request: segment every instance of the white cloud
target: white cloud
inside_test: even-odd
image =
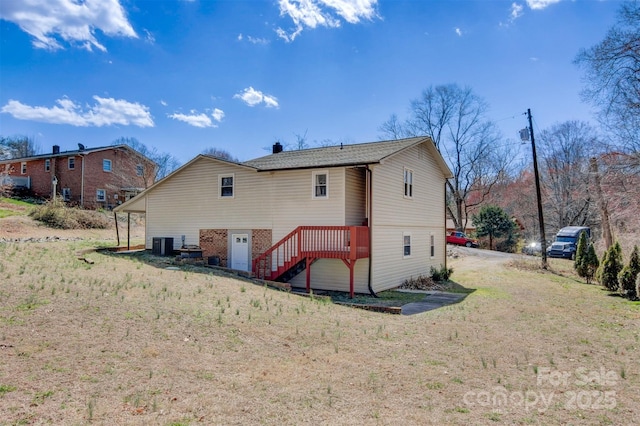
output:
[[[462,30],[458,27],[457,27],[454,29],[456,33],[458,36],[462,36],[463,35]]]
[[[215,121],[220,122],[221,122],[225,115],[225,113],[221,110],[217,108],[216,107],[211,115],[214,119]]]
[[[138,103],[133,103],[122,99],[104,98],[93,96],[96,103],[92,107],[86,104],[84,108],[66,97],[55,101],[57,105],[50,108],[41,106],[29,106],[15,100],[11,100],[1,108],[0,112],[10,114],[16,119],[42,122],[56,124],[67,124],[80,127],[94,126],[99,127],[113,125],[135,125],[139,127],[154,127],[154,123],[148,107]]]
[[[168,107],[168,103],[166,101],[162,100],[160,100],[160,103],[161,105],[166,107],[167,105]]]
[[[242,41],[243,39],[243,35],[240,33],[237,37],[237,39],[238,41]]]
[[[191,110],[188,114],[179,113],[169,114],[168,117],[176,120],[184,122],[192,126],[202,128],[214,127],[218,127],[211,119],[207,114],[203,113],[199,113],[195,110]],[[225,114],[221,109],[215,108],[211,114],[211,117],[217,122],[221,122],[225,115]]]
[[[251,36],[247,36],[247,39],[250,43],[255,44],[265,45],[269,43],[269,40],[268,40],[264,38],[256,38]]]
[[[526,0],[526,2],[530,9],[535,10],[541,10],[553,4],[560,2],[562,0]]]
[[[512,22],[522,16],[524,7],[520,4],[516,3],[512,3],[511,8],[510,19]]]
[[[313,29],[319,26],[334,28],[341,26],[341,19],[351,24],[358,24],[362,19],[371,20],[378,16],[376,10],[377,0],[278,0],[281,16],[288,16],[293,20],[294,26],[293,30],[286,31],[280,27],[276,31],[278,36],[289,42],[293,41],[302,31],[305,28]]]
[[[52,50],[62,49],[61,41],[71,44],[76,44],[89,50],[94,47],[102,51],[107,50],[96,38],[94,33],[98,30],[108,36],[138,37],[128,20],[124,10],[118,0],[44,0],[10,1],[3,0],[2,8],[0,8],[0,18],[17,24],[23,31],[34,37],[33,43],[34,47]]]
[[[240,99],[246,103],[247,105],[252,107],[260,104],[264,103],[266,107],[273,107],[278,108],[279,106],[277,98],[270,95],[263,94],[261,91],[256,90],[252,87],[250,87],[245,89],[241,92],[233,96],[233,98]]]
[[[151,32],[146,29],[144,29],[145,37],[146,42],[150,44],[155,44],[156,39],[155,38]]]
[[[198,114],[198,113],[192,110],[190,114],[174,113],[167,116],[171,118],[180,121],[184,122],[192,126],[201,128],[214,127],[218,127],[213,124],[211,120],[206,114],[202,113]]]

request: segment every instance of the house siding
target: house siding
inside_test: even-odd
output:
[[[429,276],[431,266],[437,267],[445,263],[444,214],[444,187],[445,179],[424,145],[419,145],[398,154],[373,167],[372,257],[372,287],[376,292],[400,286],[404,280],[421,275]],[[404,168],[413,169],[413,198],[404,198]],[[403,236],[406,232],[411,234],[411,256],[404,258],[403,253]],[[435,257],[430,257],[430,237],[433,233],[435,241]]]
[[[360,226],[365,224],[367,216],[366,205],[367,190],[366,185],[366,170],[363,168],[351,168],[345,170],[345,225],[350,226]]]
[[[300,225],[318,226],[339,225],[345,225],[345,170],[341,168],[329,168],[328,173],[328,197],[324,199],[314,199],[312,191],[313,185],[312,176],[313,170],[302,170],[284,171],[276,173],[272,176],[273,192],[273,233],[274,243],[278,241]]]
[[[349,291],[349,270],[342,260],[336,259],[320,259],[311,265],[311,278],[312,288],[333,291]],[[354,267],[354,291],[357,293],[369,293],[368,286],[368,271],[369,259],[358,259]],[[289,281],[291,287],[302,288],[306,288],[306,271],[304,271]]]
[[[146,247],[151,249],[153,237],[174,237],[174,248],[180,248],[182,234],[186,244],[199,244],[201,229],[272,229],[271,216],[270,175],[260,175],[253,170],[218,161],[202,158],[179,172],[170,179],[163,181],[147,195]],[[234,197],[219,197],[219,175],[229,175],[234,174]]]

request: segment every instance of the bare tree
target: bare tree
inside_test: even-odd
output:
[[[234,156],[229,152],[225,150],[213,147],[204,150],[201,154],[210,156],[224,160],[239,163],[239,159]]]
[[[19,136],[15,137],[0,137],[0,159],[7,159],[22,158],[36,155],[40,153],[41,149],[32,138],[25,136]]]
[[[172,154],[159,152],[156,148],[150,148],[133,137],[120,137],[111,144],[116,145],[127,145],[142,155],[146,157],[155,163],[157,167],[152,171],[148,170],[144,170],[145,177],[153,177],[153,181],[156,181],[166,176],[178,167],[179,167],[180,163]],[[148,173],[153,173],[153,176],[148,176]]]
[[[454,84],[430,87],[422,92],[420,97],[412,101],[409,116],[405,121],[401,121],[395,114],[379,128],[385,138],[397,139],[402,137],[421,136],[427,135],[431,138],[449,166],[454,176],[447,181],[447,210],[457,229],[465,229],[471,210],[482,202],[506,170],[514,156],[515,144],[499,144],[501,137],[494,123],[487,119],[486,114],[489,106],[468,87],[462,88]]]
[[[617,137],[618,144],[635,153],[640,152],[640,81],[640,2],[632,0],[623,3],[619,9],[617,22],[608,32],[603,41],[588,49],[584,49],[579,52],[574,62],[586,71],[585,79],[586,85],[582,93],[583,98],[599,108],[599,119],[605,128]],[[640,165],[640,157],[636,157]]]
[[[589,161],[593,152],[593,147],[597,146],[598,140],[595,129],[585,122],[573,121],[562,122],[542,131],[538,137],[539,155],[542,165],[541,170],[545,199],[545,220],[556,229],[571,225],[593,225],[595,221],[596,203],[589,190]]]

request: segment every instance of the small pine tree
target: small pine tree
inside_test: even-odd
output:
[[[575,257],[574,268],[580,277],[585,277],[586,272],[585,267],[586,267],[585,263],[587,255],[589,249],[589,245],[586,232],[582,232],[580,235],[576,250]]]
[[[609,248],[605,253],[603,260],[597,271],[597,277],[599,282],[606,288],[611,291],[618,291],[619,286],[618,279],[618,275],[622,269],[623,264],[621,248],[618,242],[617,242]]]
[[[618,276],[619,286],[619,290],[622,295],[627,297],[632,300],[636,298],[637,294],[636,289],[636,280],[640,272],[640,253],[636,244],[630,258],[629,264],[622,269]]]
[[[583,267],[584,275],[580,275],[586,279],[588,285],[592,282],[597,270],[598,270],[599,262],[593,243],[590,243],[587,252],[583,261]]]

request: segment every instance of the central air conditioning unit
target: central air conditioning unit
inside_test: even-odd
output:
[[[153,237],[152,242],[152,254],[162,256],[167,256],[173,254],[173,237]]]

